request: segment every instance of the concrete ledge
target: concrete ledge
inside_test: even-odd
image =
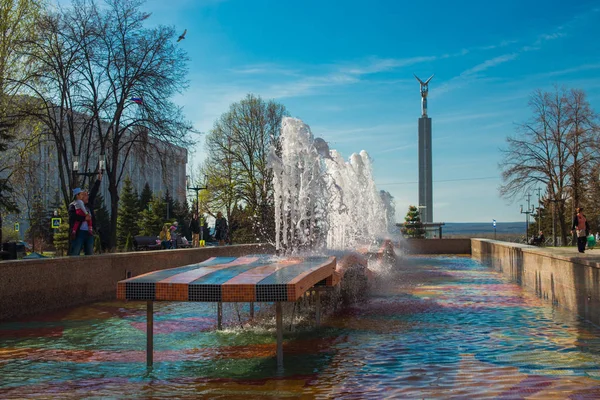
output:
[[[575,248],[543,248],[526,245],[483,239],[471,239],[472,256],[483,264],[491,267],[500,272],[505,276],[553,305],[567,309],[596,324],[600,324],[600,252],[594,251],[588,251],[584,254],[578,253]]]
[[[116,299],[117,282],[126,278],[129,272],[131,277],[153,271],[177,267],[200,262],[215,256],[239,256],[256,253],[274,253],[274,248],[269,245],[256,244],[157,251],[148,251],[99,255],[82,257],[66,257],[47,259],[7,261],[0,262],[0,320],[65,308],[96,301]]]
[[[465,239],[460,238],[456,239],[410,239],[401,241],[399,244],[401,251],[407,254],[471,254],[471,240],[467,238]]]

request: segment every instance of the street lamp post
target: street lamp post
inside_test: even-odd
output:
[[[74,153],[73,158],[72,179],[73,183],[73,187],[78,187],[78,176],[83,176],[84,178],[83,184],[85,182],[85,177],[91,177],[97,174],[99,172],[79,172],[79,156]],[[104,154],[101,154],[98,165],[100,172],[103,172],[105,165]]]
[[[528,233],[529,215],[533,213],[534,211],[534,206],[530,204],[530,199],[531,195],[529,193],[527,196],[527,207],[525,211],[523,211],[523,207],[521,204],[520,209],[520,213],[525,214],[526,214],[526,228],[525,243],[528,243]]]
[[[537,188],[536,190],[537,192],[538,202],[537,213],[536,217],[538,220],[538,231],[541,231],[541,193],[542,189],[541,188]]]
[[[188,191],[192,190],[195,191],[196,208],[196,212],[195,212],[199,220],[199,224],[200,224],[199,213],[199,199],[198,195],[200,190],[206,190],[207,188],[206,183],[204,187],[198,186],[189,186],[190,180],[190,175],[186,176],[186,187]],[[200,225],[200,240],[203,241],[203,233],[204,225],[203,223],[201,227]]]

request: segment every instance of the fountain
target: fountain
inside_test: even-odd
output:
[[[274,171],[275,209],[276,239],[274,243],[279,254],[295,254],[308,250],[315,252],[330,250],[354,250],[367,244],[376,243],[387,235],[387,215],[384,203],[374,184],[370,157],[364,150],[357,154],[352,154],[348,162],[335,150],[330,151],[324,139],[314,137],[308,125],[297,119],[288,117],[283,119],[279,147],[270,149],[270,165]]]
[[[378,267],[382,262],[382,254],[394,254],[389,240],[382,250],[382,241],[387,235],[387,210],[381,197],[375,186],[372,174],[371,159],[365,150],[352,154],[347,162],[337,150],[331,150],[323,139],[314,137],[308,125],[298,119],[286,117],[282,121],[280,142],[278,147],[272,147],[270,154],[270,164],[274,172],[275,210],[275,224],[276,228],[275,245],[278,254],[289,255],[324,253],[336,256],[338,261],[336,271],[342,281],[339,299],[345,303],[351,303],[365,295],[369,280],[374,276],[368,266],[368,255],[379,254]]]

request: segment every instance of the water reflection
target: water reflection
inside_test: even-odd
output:
[[[213,398],[285,397],[332,398],[496,398],[549,397],[600,398],[600,330],[570,313],[551,308],[494,272],[465,257],[402,258],[395,267],[378,270],[368,299],[325,316],[319,328],[314,326],[305,304],[286,306],[286,328],[295,327],[284,334],[284,370],[277,370],[275,355],[275,333],[271,305],[256,305],[256,322],[248,322],[248,305],[224,305],[226,330],[217,332],[215,304],[189,303],[156,303],[155,308],[155,367],[149,372],[145,366],[145,308],[142,302],[104,302],[43,316],[0,324],[0,398],[42,397],[182,397],[207,396]]]

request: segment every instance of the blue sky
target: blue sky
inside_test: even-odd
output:
[[[504,222],[525,220],[519,212],[520,199],[511,204],[499,197],[501,148],[505,146],[506,136],[515,134],[515,126],[529,118],[528,98],[535,89],[551,90],[555,84],[584,89],[593,108],[600,112],[600,2],[594,1],[436,1],[423,3],[402,1],[373,1],[195,0],[149,0],[143,7],[153,13],[149,23],[172,25],[179,30],[188,29],[186,39],[180,43],[190,55],[190,86],[188,91],[176,99],[197,129],[207,132],[219,116],[233,103],[251,93],[283,103],[292,115],[310,125],[315,136],[321,137],[346,157],[365,149],[374,160],[374,175],[378,188],[389,191],[395,198],[398,219],[402,221],[408,206],[418,202],[417,130],[420,107],[419,85],[412,73],[424,79],[435,73],[429,87],[428,109],[433,125],[434,220],[445,222]],[[189,157],[192,168],[205,157],[201,138]]]

